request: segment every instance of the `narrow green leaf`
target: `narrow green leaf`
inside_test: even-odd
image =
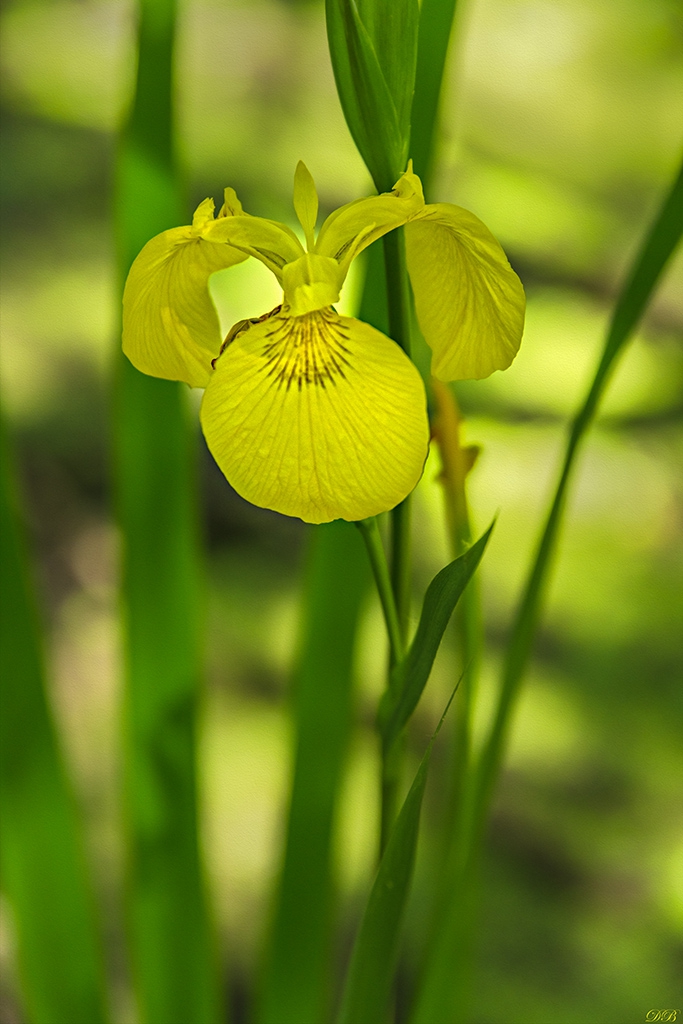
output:
[[[482,557],[493,528],[493,523],[486,532],[470,549],[439,572],[431,582],[425,595],[419,625],[405,661],[394,670],[391,689],[384,696],[380,710],[380,726],[385,744],[390,745],[397,737],[409,719],[418,703],[430,674],[433,663],[444,633],[457,602],[475,571]]]
[[[426,194],[429,190],[434,159],[435,143],[438,133],[438,112],[445,66],[458,0],[421,0],[414,98],[412,105],[410,155],[413,160],[415,172],[421,177]]]
[[[408,139],[415,81],[420,13],[419,0],[392,0],[391,4],[383,0],[357,0],[357,6],[361,22],[366,28],[396,112],[398,129],[403,143]]]
[[[478,813],[482,816],[490,799],[502,756],[512,711],[532,648],[551,562],[563,516],[567,490],[579,448],[594,418],[598,405],[620,355],[641,317],[668,261],[677,247],[683,233],[683,166],[681,166],[672,188],[664,201],[635,261],[617,302],[603,352],[584,403],[572,422],[563,467],[513,628],[503,675],[500,698],[491,734],[483,756]]]
[[[102,954],[76,813],[45,692],[40,639],[14,495],[4,430],[0,427],[0,565],[3,577],[0,592],[0,706],[0,859],[3,887],[12,908],[17,934],[20,978],[27,1019],[34,1024],[99,1024],[106,1019]]]
[[[402,136],[396,108],[380,65],[374,45],[360,17],[355,0],[326,0],[328,39],[337,88],[350,132],[371,174],[378,192],[390,190],[404,168],[407,157],[408,135]]]
[[[421,808],[433,746],[454,695],[452,695],[430,742],[393,828],[373,885],[353,951],[337,1024],[377,1024],[384,1020],[398,953],[401,927],[413,873],[419,830]]]
[[[361,602],[368,588],[369,574],[361,539],[352,525],[340,522],[313,528],[304,609],[302,645],[294,680],[294,715],[296,730],[296,755],[284,863],[276,897],[274,920],[263,980],[258,1019],[262,1024],[320,1024],[329,1019],[331,940],[334,897],[331,857],[331,836],[351,727],[351,684],[354,644]]]
[[[125,793],[128,846],[128,905],[134,977],[144,1017],[153,1024],[176,1019],[211,1024],[220,1018],[214,944],[207,916],[198,848],[195,763],[195,724],[199,676],[197,562],[190,433],[178,391],[166,382],[145,379],[130,366],[124,366],[120,387],[117,441],[119,504],[125,556],[123,576],[126,688],[124,709]]]
[[[482,842],[484,827],[503,757],[511,720],[532,648],[550,568],[564,512],[567,490],[580,446],[591,423],[616,362],[643,313],[666,264],[676,248],[683,233],[683,170],[682,166],[671,189],[660,208],[629,274],[616,305],[602,355],[586,398],[571,425],[564,461],[556,489],[512,630],[494,721],[466,802],[466,814],[461,823],[461,855],[454,859],[452,880],[447,889],[449,894],[416,1003],[412,1024],[431,1024],[435,1021],[462,1020],[466,1014],[461,995],[465,989],[463,967],[467,962],[471,935],[465,934],[460,924],[464,914],[471,914],[468,894]]]
[[[120,356],[115,431],[117,502],[124,543],[123,594],[125,628],[125,788],[128,841],[128,907],[133,971],[143,1018],[151,1024],[179,1020],[200,1024],[212,1024],[222,1018],[213,936],[208,918],[197,836],[195,738],[197,694],[200,675],[199,599],[199,545],[195,502],[194,445],[188,420],[184,386],[143,376]],[[166,228],[188,222],[175,169],[173,138],[172,70],[176,11],[174,0],[141,0],[137,89],[131,115],[122,136],[118,166],[117,225],[122,274],[148,238]]]

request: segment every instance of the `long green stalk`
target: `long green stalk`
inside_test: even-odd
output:
[[[386,280],[389,334],[403,349],[410,358],[411,352],[411,298],[406,266],[405,243],[402,228],[391,232],[383,237]],[[411,585],[410,536],[411,512],[411,498],[409,496],[391,512],[391,578],[398,615],[399,627],[404,644],[406,639],[410,607]]]
[[[364,539],[384,617],[389,641],[391,665],[396,665],[402,661],[404,652],[404,644],[392,582],[376,517],[356,523]]]
[[[512,716],[531,651],[566,501],[567,491],[580,447],[591,424],[618,357],[639,321],[667,262],[676,248],[683,232],[683,170],[682,166],[671,189],[657,214],[618,299],[600,360],[585,400],[571,424],[565,455],[555,492],[513,627],[502,679],[501,689],[492,727],[466,800],[464,827],[459,847],[456,879],[449,902],[442,915],[440,932],[427,965],[413,1020],[414,1024],[431,1024],[435,1021],[462,1021],[466,1015],[463,1003],[466,951],[472,916],[472,894],[475,888],[477,864],[487,815],[502,761]]]
[[[390,650],[387,688],[392,688],[393,669],[404,660],[404,635],[401,629],[392,581],[376,518],[357,523],[364,539],[384,615]],[[399,741],[388,745],[382,738],[381,751],[380,801],[380,841],[379,852],[381,857],[387,846],[398,807],[398,799],[403,747]]]
[[[359,317],[380,330],[404,341],[406,348],[410,347],[410,323],[406,324],[406,318],[411,316],[403,239],[391,243],[387,254],[387,242],[398,232],[393,232],[369,249],[366,276]],[[375,569],[375,577],[387,624],[392,665],[399,659],[396,655],[405,650],[410,602],[410,497],[391,512],[391,548],[388,573],[392,596],[388,602],[386,592],[382,598],[382,572]],[[380,851],[385,848],[395,815],[401,764],[401,745],[397,744],[390,750],[382,749]]]
[[[453,858],[453,851],[459,841],[459,831],[463,826],[462,802],[465,796],[465,784],[471,761],[472,723],[483,641],[479,587],[476,575],[468,585],[455,612],[455,619],[462,663],[462,679],[460,700],[456,709],[452,763],[444,810],[444,855],[447,862]],[[440,452],[442,467],[441,476],[449,534],[454,557],[459,556],[472,542],[466,491],[466,478],[476,456],[476,449],[463,449],[460,434],[461,417],[453,389],[435,379],[432,385],[436,410],[433,431]],[[447,887],[452,883],[446,871],[443,884]]]
[[[133,973],[142,1014],[147,1024],[168,1024],[172,1021],[211,1024],[222,1019],[213,937],[208,917],[198,845],[195,759],[197,695],[200,676],[199,559],[193,441],[189,425],[183,386],[142,376],[121,356],[116,404],[115,455],[118,512],[123,536],[123,597],[126,683],[124,720],[126,813],[128,836],[128,905]],[[137,85],[133,107],[120,144],[116,214],[122,276],[143,244],[160,230],[187,222],[175,165],[173,138],[173,50],[176,12],[174,0],[141,0]]]
[[[102,954],[74,800],[66,774],[45,691],[40,635],[21,530],[4,429],[0,423],[0,563],[2,574],[0,593],[0,812],[0,859],[3,887],[12,909],[18,944],[17,957],[26,1020],[34,1024],[99,1024],[106,1019]]]
[[[411,522],[412,496],[408,495],[391,513],[391,540],[390,575],[398,627],[398,641],[391,644],[394,649],[398,645],[401,657],[406,646],[411,602]],[[407,272],[403,229],[398,229],[383,237],[389,335],[411,356],[411,297]],[[382,751],[380,852],[386,848],[397,811],[402,761],[402,744],[398,743],[389,748],[383,743]],[[392,664],[401,659],[395,649]]]
[[[296,755],[283,868],[276,895],[275,911],[256,1019],[262,1024],[320,1024],[329,1019],[333,913],[335,892],[332,862],[332,833],[351,729],[353,657],[359,613],[370,579],[361,540],[351,525],[340,522],[313,528],[304,605],[301,648],[294,677],[293,713],[296,736]]]

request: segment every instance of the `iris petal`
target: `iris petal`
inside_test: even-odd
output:
[[[283,266],[298,259],[304,255],[304,249],[292,230],[279,222],[244,214],[236,216],[216,219],[204,232],[204,238],[213,242],[226,242],[239,248],[263,262],[281,282]]]
[[[337,519],[358,520],[392,508],[406,497],[420,479],[427,453],[429,434],[424,387],[417,370],[396,344],[370,326],[325,308],[297,318],[277,315],[237,336],[219,359],[204,396],[200,417],[207,442],[221,470],[238,493],[254,504],[315,523]]]
[[[315,253],[307,253],[296,261],[283,267],[282,282],[287,315],[296,317],[333,304],[339,300],[341,281],[340,267],[335,260]]]
[[[304,231],[308,248],[312,250],[314,243],[314,232],[317,219],[319,202],[316,187],[310,172],[303,162],[299,161],[295,170],[293,201],[297,217]]]
[[[208,279],[212,273],[243,261],[247,254],[224,244],[215,244],[204,241],[200,233],[207,218],[212,218],[213,201],[205,201],[198,209],[193,227],[180,227],[165,231],[148,242],[134,261],[127,279],[123,299],[123,350],[134,365],[142,372],[166,379],[183,381],[192,386],[203,387],[209,378],[212,360],[220,350],[221,338],[218,318],[208,292]]]
[[[371,243],[390,231],[401,226],[425,206],[420,179],[412,173],[406,173],[396,184],[392,192],[357,200],[342,207],[330,214],[321,228],[315,248],[316,253],[334,258],[347,270],[352,260]]]
[[[523,332],[525,300],[523,287],[496,239],[479,219],[464,209],[448,204],[428,205],[405,226],[407,259],[420,328],[433,351],[432,374],[440,380],[479,379],[510,365],[518,350]]]

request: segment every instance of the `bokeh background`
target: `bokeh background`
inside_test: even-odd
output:
[[[678,254],[617,373],[577,473],[547,608],[493,815],[484,871],[485,891],[474,985],[473,1023],[639,1022],[651,1008],[683,1006],[683,734],[682,569],[683,261]],[[683,10],[675,0],[462,0],[449,62],[433,200],[456,202],[476,212],[498,236],[528,289],[528,324],[521,352],[509,372],[459,387],[467,442],[483,446],[469,485],[473,517],[479,530],[499,511],[499,521],[482,569],[487,641],[479,714],[482,728],[492,704],[501,652],[561,454],[565,423],[590,381],[617,289],[680,158],[683,99]],[[86,828],[87,848],[104,914],[115,1024],[136,1022],[123,943],[119,727],[120,677],[117,542],[111,501],[109,419],[120,305],[111,218],[115,140],[133,88],[135,11],[127,0],[6,0],[2,10],[3,64],[2,398],[19,461],[46,639],[52,700]],[[200,747],[203,836],[213,907],[234,989],[236,1021],[254,973],[279,860],[292,754],[287,702],[307,533],[303,524],[245,505],[217,472],[198,432],[206,553],[206,674]],[[329,62],[321,0],[183,0],[177,53],[179,138],[190,212],[201,199],[233,184],[249,212],[292,222],[291,185],[296,160],[304,158],[318,184],[323,212],[373,190],[341,115]],[[357,658],[357,726],[337,831],[338,870],[347,918],[367,890],[376,845],[375,751],[371,725],[385,658],[379,610],[369,598]],[[269,310],[279,299],[268,271],[251,261],[213,278],[223,325]],[[435,464],[431,460],[417,494],[418,592],[449,556]],[[0,937],[0,1011],[4,1024],[19,1024],[11,915],[5,906]],[[447,657],[438,662],[415,727],[419,750],[453,685]],[[343,296],[348,311],[358,299],[358,275]],[[414,917],[419,918],[422,866],[418,865]]]

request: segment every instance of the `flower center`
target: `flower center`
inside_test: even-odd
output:
[[[345,367],[349,366],[348,334],[341,319],[330,306],[298,317],[273,317],[273,328],[266,334],[262,351],[264,362],[263,369],[278,388],[285,387],[288,391],[294,384],[300,391],[305,385],[325,388],[328,384],[336,386],[339,379],[346,379]]]
[[[335,259],[307,252],[304,256],[284,266],[282,272],[282,281],[285,303],[291,316],[298,317],[330,306],[339,299],[340,287],[343,280],[339,266]]]

